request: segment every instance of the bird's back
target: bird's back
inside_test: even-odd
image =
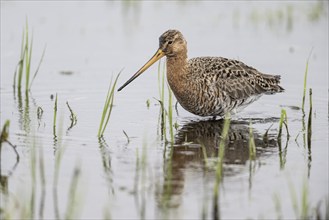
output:
[[[200,115],[222,115],[229,111],[248,105],[257,99],[263,94],[272,94],[284,91],[284,89],[279,85],[280,81],[280,75],[274,75],[264,74],[240,61],[219,57],[196,57],[198,58],[193,58],[188,61],[188,74],[191,81],[189,86],[195,87],[193,96],[198,96],[195,102],[203,102],[195,112]]]

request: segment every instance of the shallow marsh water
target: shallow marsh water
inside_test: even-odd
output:
[[[3,144],[1,152],[1,215],[6,218],[100,218],[153,218],[191,219],[212,218],[300,218],[306,210],[313,219],[317,209],[323,219],[328,209],[328,4],[324,2],[197,2],[96,2],[17,2],[1,1],[1,126],[10,119],[9,140],[16,146],[20,157],[19,162],[9,144]],[[173,119],[177,126],[173,145],[167,143],[161,134],[161,116],[158,87],[158,65],[154,66],[121,92],[115,94],[114,106],[109,125],[102,139],[97,138],[98,127],[106,94],[111,78],[124,68],[118,84],[125,82],[157,49],[159,36],[168,28],[176,28],[182,31],[187,40],[190,57],[210,55],[238,59],[264,72],[281,75],[285,93],[263,97],[232,118],[225,151],[223,179],[219,186],[219,198],[214,200],[214,188],[216,180],[216,163],[223,122],[204,119],[191,115],[178,106],[178,115],[175,109]],[[45,45],[46,53],[39,72],[29,94],[13,92],[13,73],[19,59],[22,31],[27,18],[33,37],[32,71],[36,67]],[[310,55],[307,86],[313,90],[312,137],[310,146],[307,141],[303,126],[307,126],[309,103],[308,94],[306,100],[306,117],[301,110],[304,73],[307,59]],[[281,108],[286,109],[288,118],[289,140],[284,129],[281,144],[277,139]],[[256,147],[256,160],[249,160],[249,125],[251,121]],[[54,94],[58,94],[58,114],[55,135],[53,130]],[[77,115],[77,124],[70,129],[69,112],[66,101]],[[41,118],[37,117],[37,107],[44,109]],[[166,139],[170,141],[168,121]],[[267,141],[262,137],[269,128]],[[45,180],[42,184],[42,168],[44,168]],[[214,216],[215,206],[220,211]],[[58,183],[54,183],[58,171]]]

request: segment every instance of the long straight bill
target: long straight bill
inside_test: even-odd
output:
[[[151,66],[153,64],[165,55],[163,51],[160,49],[157,50],[157,51],[149,61],[134,74],[131,78],[118,89],[118,91],[120,91],[135,79]]]

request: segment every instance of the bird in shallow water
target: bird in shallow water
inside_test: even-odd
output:
[[[187,54],[187,42],[179,30],[168,30],[159,37],[159,48],[152,58],[125,83],[117,91],[121,90],[140,75],[154,63],[165,55],[167,59],[167,79],[170,87],[181,106],[188,111],[196,115],[203,116],[224,116],[226,113],[235,112],[250,104],[264,94],[273,94],[285,91],[280,85],[280,75],[274,75],[264,74],[240,61],[219,57],[199,57],[188,59]]]

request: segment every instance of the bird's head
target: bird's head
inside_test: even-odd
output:
[[[165,56],[170,57],[176,56],[178,54],[187,52],[187,45],[186,41],[180,31],[176,30],[168,30],[161,35],[159,39],[159,50],[161,50],[164,54]]]
[[[187,44],[182,34],[177,30],[168,30],[161,35],[159,39],[159,47],[158,49],[151,59],[143,66],[125,83],[117,90],[119,91],[121,90],[140,75],[146,70],[153,64],[164,56],[167,56],[168,58],[177,56],[178,55],[183,53],[187,54],[186,44]]]

